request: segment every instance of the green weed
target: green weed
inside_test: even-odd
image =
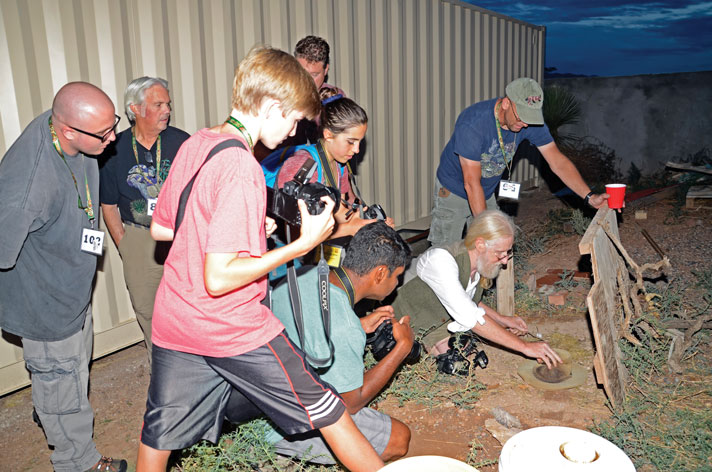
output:
[[[475,438],[469,443],[470,449],[468,455],[465,462],[469,465],[477,469],[488,466],[493,465],[498,463],[498,459],[489,459],[477,460],[478,450],[483,448],[483,445],[479,443]]]
[[[341,471],[340,466],[322,466],[295,459],[289,459],[277,455],[272,444],[265,440],[265,435],[269,429],[268,422],[262,418],[242,424],[230,433],[223,434],[217,445],[203,441],[182,452],[175,470],[187,472],[211,472],[256,470],[276,472],[286,470],[297,472]]]
[[[479,397],[479,391],[487,388],[475,378],[475,364],[471,363],[469,376],[457,376],[440,373],[437,369],[435,358],[423,354],[420,361],[412,365],[404,365],[395,375],[387,387],[374,401],[379,402],[391,397],[396,399],[400,407],[409,401],[432,408],[448,403],[464,409],[473,409]]]

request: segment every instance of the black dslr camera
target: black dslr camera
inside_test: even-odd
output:
[[[391,322],[387,320],[381,323],[374,332],[367,339],[367,344],[370,344],[373,356],[378,361],[382,360],[395,346],[396,342],[393,335]],[[411,350],[404,360],[404,362],[409,364],[417,362],[420,358],[422,350],[422,345],[418,342],[414,340]]]
[[[474,361],[476,365],[483,369],[487,367],[489,361],[485,352],[478,350],[474,335],[466,333],[451,336],[448,341],[448,351],[437,356],[436,359],[437,369],[441,372],[452,375],[469,375],[470,361],[466,358],[475,353]]]
[[[310,215],[319,215],[324,209],[326,204],[320,200],[324,195],[332,199],[335,203],[333,211],[335,215],[339,207],[341,199],[338,190],[319,183],[307,183],[314,172],[316,164],[312,159],[308,159],[291,181],[285,183],[283,188],[274,189],[267,186],[267,212],[270,216],[279,218],[292,225],[301,226],[301,216],[297,203],[298,198],[304,200]]]
[[[365,219],[372,219],[385,220],[387,216],[384,209],[378,204],[370,205],[364,212],[363,217]]]

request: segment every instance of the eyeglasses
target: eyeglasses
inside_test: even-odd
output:
[[[513,248],[511,248],[505,251],[493,251],[496,258],[499,260],[506,258],[508,259],[512,257],[513,255]]]
[[[81,133],[98,139],[103,143],[107,141],[112,133],[114,132],[116,127],[120,121],[121,117],[115,114],[115,121],[113,125],[104,135],[100,135],[92,133],[67,125],[70,128],[76,131]]]

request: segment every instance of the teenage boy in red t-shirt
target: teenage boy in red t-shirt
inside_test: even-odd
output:
[[[288,339],[280,322],[262,302],[267,290],[267,274],[276,267],[311,250],[333,231],[332,201],[319,216],[309,215],[303,202],[299,202],[302,220],[300,237],[290,244],[266,253],[266,236],[275,230],[275,222],[266,217],[266,188],[261,168],[250,151],[257,140],[272,149],[295,131],[297,120],[315,117],[321,105],[313,80],[292,56],[279,50],[263,47],[253,49],[237,67],[233,89],[231,115],[224,124],[201,130],[184,143],[175,159],[152,216],[151,235],[158,240],[174,240],[156,297],[153,322],[153,352],[152,373],[136,471],[165,471],[170,451],[187,447],[204,438],[217,443],[230,389],[238,389],[290,435],[319,429],[337,457],[351,470],[376,470],[384,464],[351,420],[340,397],[310,369],[301,352]],[[174,235],[174,226],[180,194],[195,173],[199,172],[186,205],[183,222]],[[247,149],[232,146],[218,153],[200,169],[207,155],[217,145],[228,139],[239,139]]]

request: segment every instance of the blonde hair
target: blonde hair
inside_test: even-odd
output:
[[[464,245],[466,249],[470,250],[474,248],[476,239],[481,238],[488,244],[500,239],[507,237],[514,237],[515,231],[515,227],[510,217],[504,213],[498,210],[485,210],[474,218],[467,231],[464,241]]]
[[[514,237],[516,229],[511,217],[498,210],[485,210],[474,218],[467,230],[464,240],[454,243],[453,248],[455,254],[474,249],[476,240],[482,238],[487,246],[500,239],[508,237]],[[480,285],[485,289],[492,287],[492,280],[481,276]]]
[[[267,46],[257,46],[252,48],[236,68],[233,86],[232,99],[232,107],[240,112],[255,115],[265,98],[271,98],[280,102],[282,111],[285,115],[293,111],[303,112],[306,118],[312,119],[318,115],[321,109],[320,99],[314,82],[312,78],[293,56],[283,51]]]

